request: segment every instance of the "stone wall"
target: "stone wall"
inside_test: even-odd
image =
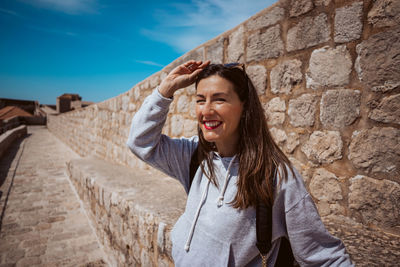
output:
[[[83,109],[48,118],[48,128],[56,135],[82,156],[94,155],[112,162],[135,168],[150,168],[132,155],[125,145],[132,116],[137,111],[144,99],[175,66],[190,59],[210,60],[214,63],[243,62],[258,91],[266,112],[271,131],[276,141],[301,172],[322,216],[341,215],[361,224],[400,235],[400,14],[400,0],[342,0],[282,0],[274,5],[260,12],[241,24],[189,52],[119,96]],[[164,130],[166,134],[176,137],[196,135],[195,104],[195,88],[192,86],[176,93]]]

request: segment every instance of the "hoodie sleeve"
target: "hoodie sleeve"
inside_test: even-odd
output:
[[[295,169],[293,177],[290,173],[287,182],[283,183],[281,192],[285,208],[284,220],[286,221],[286,227],[287,235],[291,245],[294,256],[300,266],[354,266],[351,261],[341,240],[331,235],[325,227],[320,217],[314,201],[306,189],[303,181],[299,173]]]
[[[140,108],[133,117],[129,135],[127,145],[134,154],[142,160],[170,176],[179,180],[184,186],[186,191],[188,191],[189,175],[189,168],[191,156],[197,145],[196,136],[189,139],[184,138],[174,139],[162,134],[161,133],[166,120],[170,104],[173,100],[163,97],[156,88],[152,94],[147,97]]]

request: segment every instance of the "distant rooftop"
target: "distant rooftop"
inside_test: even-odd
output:
[[[0,120],[8,119],[17,116],[33,116],[33,115],[18,107],[14,106],[7,106],[1,109],[0,110]]]

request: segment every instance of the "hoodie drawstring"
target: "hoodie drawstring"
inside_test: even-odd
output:
[[[191,242],[196,224],[199,217],[200,211],[206,200],[207,195],[210,182],[209,178],[204,189],[201,200],[200,201],[192,223],[188,238],[187,240],[184,248],[187,253],[189,251]],[[223,205],[224,195],[226,190],[230,175],[229,175],[232,164],[236,156],[237,155],[235,155],[230,162],[230,163],[227,170],[223,188],[220,195],[217,200],[217,204],[219,208],[221,206]]]
[[[224,197],[224,195],[226,191],[230,176],[230,169],[234,160],[236,156],[236,154],[231,160],[228,166],[228,168],[226,172],[226,175],[223,188],[220,194],[220,195],[217,200],[217,206],[220,207],[223,205]]]

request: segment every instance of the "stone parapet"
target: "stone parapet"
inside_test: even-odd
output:
[[[0,157],[2,156],[14,141],[18,138],[26,135],[27,133],[27,127],[26,125],[22,125],[20,126],[15,128],[7,131],[4,133],[0,135]]]
[[[113,164],[97,158],[87,158],[71,160],[68,164],[68,173],[71,180],[84,204],[89,216],[95,225],[97,234],[113,261],[111,266],[173,266],[171,251],[170,232],[174,224],[184,209],[186,199],[183,187],[176,181],[156,171],[133,170],[126,167]]]
[[[190,59],[201,60],[211,59],[215,63],[241,62],[245,64],[246,71],[253,80],[268,118],[268,123],[275,140],[302,174],[307,186],[313,193],[314,200],[323,217],[340,214],[355,222],[393,234],[400,238],[400,214],[396,208],[400,202],[400,196],[397,189],[400,183],[400,122],[399,118],[400,80],[400,31],[398,10],[400,6],[398,0],[354,0],[342,1],[320,0],[281,0],[272,6],[261,11],[234,28],[188,52],[159,71],[137,84],[127,92],[98,104],[57,116],[49,116],[47,127],[81,156],[94,155],[105,160],[137,169],[150,170],[148,166],[135,157],[125,145],[129,132],[131,119],[145,99],[174,67]],[[176,138],[197,135],[197,123],[195,115],[195,89],[193,85],[175,93],[165,125],[163,133]],[[382,207],[394,207],[395,212],[381,211]],[[341,195],[333,196],[333,191]],[[381,219],[383,213],[386,219]]]

